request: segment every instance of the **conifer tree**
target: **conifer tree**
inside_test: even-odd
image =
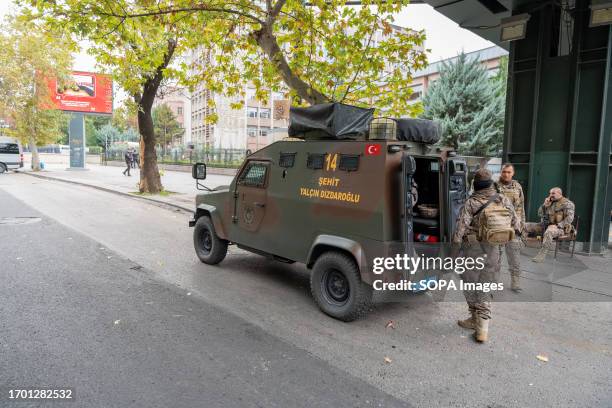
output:
[[[454,147],[460,154],[482,156],[497,156],[501,148],[503,135],[505,96],[505,83],[489,78],[486,68],[476,59],[468,59],[465,53],[461,53],[456,59],[450,62],[444,62],[440,71],[440,78],[429,87],[423,101],[425,110],[422,117],[435,120],[441,123],[443,130],[442,144]]]

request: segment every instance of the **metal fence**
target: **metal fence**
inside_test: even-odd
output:
[[[203,162],[210,166],[235,168],[239,167],[246,157],[246,150],[242,149],[213,149],[199,148],[191,149],[180,147],[167,149],[165,153],[162,149],[156,149],[158,163],[171,164],[178,164],[189,165],[198,162]],[[123,162],[126,148],[109,148],[104,156],[109,161],[114,160]],[[136,154],[140,153],[137,149]]]

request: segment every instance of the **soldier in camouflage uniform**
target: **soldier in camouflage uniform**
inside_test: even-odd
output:
[[[475,172],[474,183],[474,192],[462,207],[453,239],[453,244],[462,244],[465,249],[465,256],[475,258],[485,256],[485,266],[482,270],[476,269],[466,270],[462,275],[462,280],[467,283],[488,283],[499,282],[499,264],[500,246],[482,241],[478,241],[478,236],[480,217],[476,216],[493,196],[497,196],[495,200],[500,203],[509,210],[512,217],[512,227],[516,230],[520,228],[513,206],[505,196],[498,194],[493,184],[491,171],[485,169],[480,169]],[[486,292],[475,290],[465,290],[464,293],[471,316],[467,319],[458,321],[458,324],[462,327],[475,330],[476,341],[483,342],[488,340],[488,327],[491,316],[491,292]]]
[[[514,172],[513,164],[507,163],[502,166],[501,175],[497,187],[500,193],[507,197],[512,204],[517,215],[520,227],[518,232],[522,232],[525,225],[524,196],[522,186],[515,180],[513,180]],[[519,235],[516,235],[514,240],[504,245],[500,246],[500,263],[501,257],[502,247],[505,247],[506,254],[511,277],[511,289],[514,291],[520,291],[520,251],[522,246],[522,242]]]
[[[562,235],[574,233],[574,228],[572,224],[575,214],[575,206],[573,202],[563,196],[561,188],[555,187],[550,190],[548,196],[538,210],[538,214],[543,222],[539,223],[527,223],[525,227],[525,231],[532,234],[543,235],[541,248],[537,255],[532,259],[535,262],[543,262],[548,252],[554,248],[554,239]]]

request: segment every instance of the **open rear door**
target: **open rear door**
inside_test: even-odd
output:
[[[414,174],[416,170],[416,163],[414,158],[405,152],[404,151],[402,158],[402,166],[401,170],[402,174],[401,179],[402,203],[401,202],[402,218],[402,241],[405,243],[409,243],[413,242],[413,210],[412,183]]]
[[[467,198],[467,165],[464,159],[452,157],[446,161],[446,168],[444,173],[445,185],[446,193],[444,220],[445,225],[444,242],[450,242],[454,233],[456,227],[456,223],[460,210]]]

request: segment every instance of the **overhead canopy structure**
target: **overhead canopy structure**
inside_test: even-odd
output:
[[[610,216],[612,209],[612,27],[605,18],[611,11],[601,12],[593,19],[592,10],[600,10],[610,2],[599,0],[544,1],[540,0],[423,0],[438,11],[470,31],[509,50],[509,71],[504,144],[504,159],[514,164],[517,179],[522,183],[526,193],[527,216],[530,220],[537,221],[537,210],[551,187],[560,186],[564,192],[576,205],[576,213],[580,218],[579,241],[584,241],[584,252],[601,253],[608,247]],[[509,42],[501,42],[503,28],[506,39],[517,39]]]

